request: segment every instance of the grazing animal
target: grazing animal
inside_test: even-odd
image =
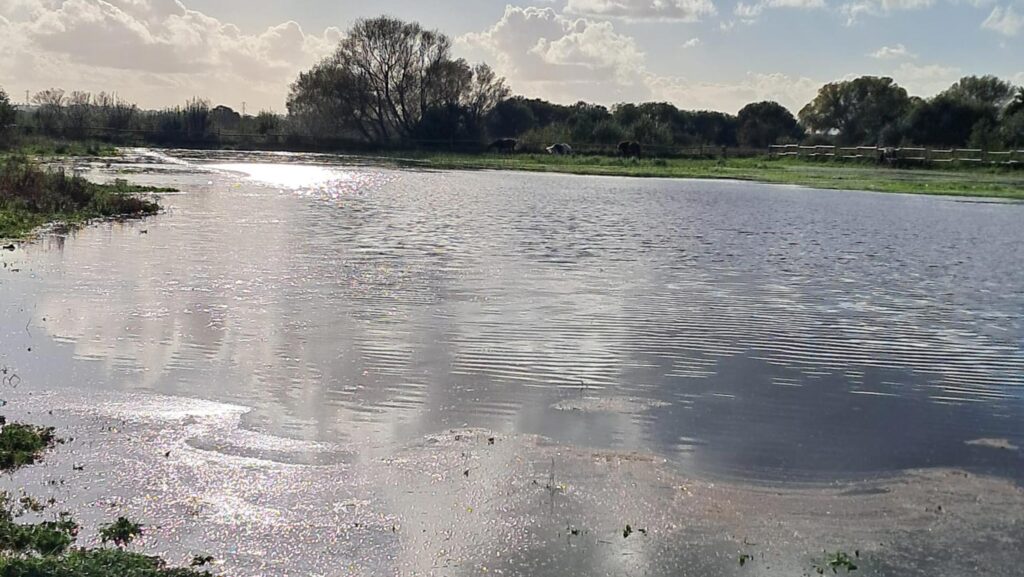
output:
[[[546,148],[546,149],[549,154],[561,156],[566,155],[573,155],[573,150],[569,144],[563,143],[557,143]]]
[[[898,160],[898,155],[895,148],[891,147],[887,147],[883,148],[880,148],[878,154],[878,163],[892,165],[896,164]]]
[[[494,150],[500,153],[515,153],[518,143],[517,139],[511,138],[502,138],[494,141],[488,146],[488,150]]]
[[[618,148],[619,153],[624,157],[631,157],[640,158],[642,150],[640,143],[635,141],[624,141],[619,143]]]

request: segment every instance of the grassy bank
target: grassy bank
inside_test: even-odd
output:
[[[204,570],[168,567],[163,559],[127,551],[126,547],[143,533],[142,526],[123,518],[99,528],[105,546],[100,548],[79,548],[74,546],[79,530],[77,522],[67,513],[56,514],[48,521],[22,523],[18,519],[32,515],[39,516],[55,505],[55,500],[41,502],[24,493],[17,499],[5,492],[0,492],[0,577],[21,577],[210,577],[210,573]],[[24,466],[32,465],[59,442],[53,429],[21,424],[3,424],[0,430],[0,472],[9,474]],[[197,557],[193,565],[200,566],[211,562],[210,557]],[[107,542],[113,543],[115,547],[106,547]]]
[[[109,185],[99,185],[76,176],[70,176],[60,170],[47,170],[21,154],[0,158],[0,238],[23,237],[39,226],[52,222],[81,223],[97,218],[134,217],[155,214],[160,208],[155,202],[139,197],[135,193],[167,191],[171,189],[134,186],[122,180]]]
[[[118,149],[111,144],[93,140],[72,140],[43,137],[22,137],[15,148],[16,153],[36,157],[113,157],[118,155]]]
[[[385,156],[389,162],[399,165],[443,169],[495,169],[594,175],[645,177],[731,179],[780,184],[791,184],[817,188],[922,194],[934,194],[1014,199],[1024,199],[1024,169],[983,167],[888,168],[870,164],[858,164],[849,162],[754,158],[700,159],[629,159],[601,156],[579,156],[563,157],[527,154],[508,156],[497,155],[413,154]]]

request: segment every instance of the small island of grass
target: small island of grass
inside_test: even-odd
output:
[[[113,542],[117,547],[83,548],[74,547],[80,525],[67,513],[59,513],[50,520],[31,523],[18,522],[18,518],[32,514],[40,515],[56,503],[52,500],[43,503],[25,494],[18,500],[6,492],[0,492],[0,576],[75,577],[211,577],[208,571],[191,568],[171,568],[162,558],[128,551],[124,548],[143,533],[143,526],[123,518],[101,528],[100,532],[104,543]],[[2,424],[0,431],[0,472],[8,474],[38,461],[45,452],[61,442],[53,428],[24,424]],[[195,557],[192,565],[199,567],[209,564],[211,557]]]
[[[136,186],[120,179],[112,184],[96,184],[78,176],[69,175],[62,170],[47,170],[26,156],[12,155],[0,161],[0,238],[12,238],[23,237],[39,226],[54,222],[76,224],[103,218],[138,217],[156,214],[160,206],[154,201],[140,197],[138,193],[166,192],[172,189]]]

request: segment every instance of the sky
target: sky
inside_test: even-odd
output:
[[[797,112],[824,83],[867,74],[891,76],[913,95],[932,96],[966,74],[993,74],[1024,86],[1024,0],[510,0],[359,0],[0,0],[0,85],[17,102],[25,101],[25,93],[50,88],[113,92],[148,109],[178,105],[195,95],[236,109],[284,111],[289,85],[299,73],[330,53],[356,19],[388,14],[438,29],[454,39],[456,56],[493,65],[516,93],[566,103],[582,100],[609,105],[624,101],[669,101],[683,108],[735,112],[750,101],[775,100]]]

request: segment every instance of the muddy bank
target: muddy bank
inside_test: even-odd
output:
[[[451,430],[384,453],[364,452],[359,447],[288,440],[259,433],[245,426],[245,408],[217,403],[143,394],[31,393],[20,390],[9,396],[9,416],[55,426],[69,441],[37,465],[3,480],[4,488],[45,487],[39,498],[55,497],[62,507],[87,522],[121,513],[153,527],[139,548],[184,563],[199,551],[215,556],[223,573],[234,575],[477,575],[481,574],[586,575],[804,575],[822,561],[822,550],[859,551],[862,574],[942,576],[1014,573],[1024,541],[1024,490],[1009,481],[952,470],[916,470],[891,478],[821,486],[745,484],[682,477],[675,468],[652,454],[593,450],[554,444],[538,436],[500,434],[484,429]],[[97,536],[85,534],[82,543],[94,542]],[[740,567],[740,555],[752,558]]]

